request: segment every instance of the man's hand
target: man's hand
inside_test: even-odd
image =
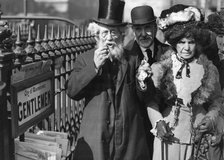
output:
[[[199,132],[208,132],[212,131],[213,127],[213,123],[211,119],[208,117],[204,117],[200,123],[198,125]]]
[[[101,47],[97,49],[96,49],[94,53],[94,61],[96,69],[100,69],[104,64],[106,60],[108,57],[108,52],[109,54],[108,49],[108,47]]]
[[[157,136],[162,139],[167,140],[168,140],[169,137],[173,136],[173,134],[169,128],[169,126],[164,122],[166,121],[160,120],[161,121],[157,122],[157,127],[156,125],[157,131]]]

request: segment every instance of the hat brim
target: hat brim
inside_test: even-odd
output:
[[[150,21],[142,21],[136,22],[135,20],[135,23],[129,23],[130,25],[135,26],[144,25],[152,23],[156,21],[156,16],[155,19],[154,19]]]
[[[113,20],[103,19],[93,19],[93,21],[99,24],[107,26],[115,26],[113,27],[118,26],[125,26],[128,24],[125,22],[118,22]]]

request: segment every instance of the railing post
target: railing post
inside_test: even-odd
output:
[[[14,56],[13,52],[12,51],[12,42],[13,44],[11,37],[12,33],[9,29],[7,23],[1,20],[0,21],[0,72],[0,122],[0,127],[1,125],[0,134],[0,159],[5,159],[3,160],[12,159],[14,150],[14,141],[12,140],[11,127],[11,123],[9,119],[9,113],[8,115],[11,106],[7,106],[7,102],[10,101],[10,82],[11,72]],[[7,38],[8,42],[5,41]]]
[[[24,15],[27,16],[27,0],[24,0]]]

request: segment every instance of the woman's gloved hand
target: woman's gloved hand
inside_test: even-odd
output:
[[[204,117],[200,123],[198,125],[199,132],[203,132],[201,133],[206,132],[208,133],[212,131],[214,127],[213,122],[209,117]]]
[[[173,134],[170,129],[170,128],[166,123],[164,120],[159,120],[161,121],[157,122],[157,127],[156,125],[157,131],[157,136],[163,140],[168,140],[171,136],[172,138]]]

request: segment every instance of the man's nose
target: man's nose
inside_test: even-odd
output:
[[[143,28],[142,27],[141,33],[143,36],[147,35],[147,33],[145,29]]]
[[[148,28],[142,28],[141,32],[142,36],[152,36],[153,32],[152,34],[152,30],[151,32]]]
[[[113,38],[112,34],[109,32],[108,33],[107,38],[108,40],[112,40]]]

